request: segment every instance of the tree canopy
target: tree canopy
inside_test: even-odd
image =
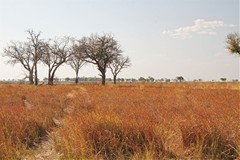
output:
[[[80,42],[80,46],[83,48],[84,52],[84,57],[86,62],[91,63],[97,66],[97,68],[100,72],[100,76],[102,77],[102,85],[105,85],[106,73],[107,68],[109,64],[110,64],[119,56],[122,51],[118,43],[111,34],[105,34],[101,36],[102,35],[94,34],[90,35],[92,36],[82,38],[79,42]]]
[[[240,48],[239,41],[240,43],[240,38],[238,33],[232,33],[228,35],[227,38],[227,45],[228,45],[227,47],[230,53],[239,55],[240,57]]]

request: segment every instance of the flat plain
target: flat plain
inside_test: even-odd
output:
[[[86,83],[77,85],[65,84],[61,84],[53,86],[39,86],[8,84],[0,84],[0,159],[119,159],[237,159],[240,155],[240,83],[150,83],[108,84],[104,86],[97,84]]]

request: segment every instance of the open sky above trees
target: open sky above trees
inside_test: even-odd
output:
[[[229,54],[226,42],[228,34],[239,31],[239,0],[172,0],[168,1],[162,0],[36,0],[32,1],[28,0],[0,0],[0,54],[11,40],[22,41],[26,40],[27,35],[26,31],[29,29],[42,32],[41,37],[46,39],[55,37],[68,36],[79,38],[84,36],[88,36],[92,33],[112,33],[121,46],[123,54],[130,57],[132,66],[120,73],[117,77],[132,78],[146,77],[151,76],[155,78],[176,78],[176,76],[183,76],[186,80],[196,79],[201,78],[205,80],[218,80],[222,77],[226,77],[229,80],[239,78],[239,56]],[[6,64],[7,58],[0,57],[0,79],[20,79],[25,77],[25,70],[19,65],[13,66]],[[56,77],[73,77],[76,75],[69,65],[64,65],[56,72]],[[79,76],[98,76],[98,70],[90,64],[80,69]],[[42,65],[39,68],[39,79],[47,77],[47,68]],[[112,77],[110,70],[107,73],[107,77]]]

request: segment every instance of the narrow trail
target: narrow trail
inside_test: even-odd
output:
[[[44,140],[39,144],[35,147],[37,148],[33,150],[32,154],[27,156],[27,157],[24,158],[24,160],[57,160],[59,159],[61,155],[59,153],[58,154],[54,148],[54,142],[50,136],[51,134],[52,133],[48,133]]]
[[[54,141],[51,136],[53,132],[49,132],[43,139],[40,143],[36,145],[34,149],[32,149],[30,154],[24,157],[23,160],[56,160],[60,159],[61,155],[61,154],[56,151],[54,147]],[[73,98],[74,98],[79,95],[79,92],[81,95],[85,95],[85,99],[87,95],[87,99],[88,98],[88,94],[85,88],[81,87],[77,88],[79,89],[78,91],[74,90],[66,94],[66,101],[70,102],[63,108],[63,115],[60,119],[58,118],[53,117],[53,120],[56,126],[55,130],[61,128],[62,124],[62,121],[64,117],[64,115],[69,114],[70,114],[75,111],[75,105],[74,107],[71,103]]]

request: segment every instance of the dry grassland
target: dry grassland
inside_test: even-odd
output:
[[[21,159],[35,153],[36,147],[46,136],[48,132],[54,145],[54,149],[59,155],[58,159],[234,159],[239,158],[240,152],[240,94],[239,83],[158,83],[154,84],[121,84],[115,85],[109,84],[104,87],[98,84],[63,85],[59,85],[51,87],[47,86],[11,85],[4,84],[0,85],[0,159]],[[25,100],[29,104],[31,109],[27,109]],[[59,120],[59,124],[56,124],[55,120]]]

